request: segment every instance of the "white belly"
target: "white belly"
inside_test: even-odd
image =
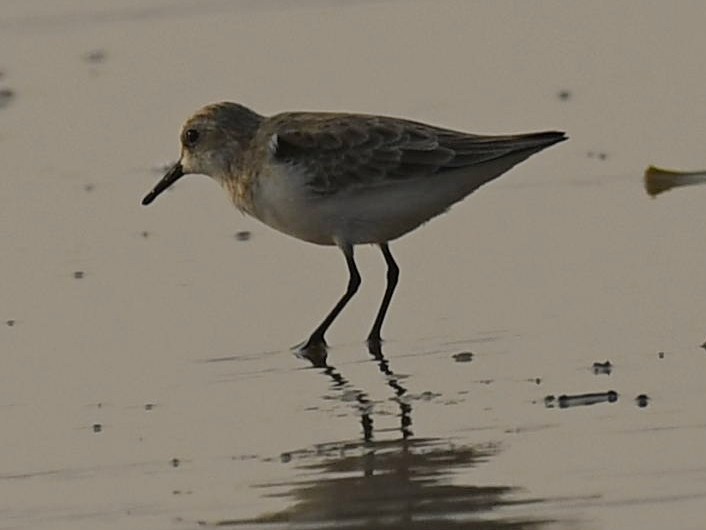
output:
[[[402,179],[364,187],[353,187],[338,193],[322,196],[312,194],[306,183],[308,177],[282,165],[270,166],[272,171],[261,176],[253,196],[253,214],[266,224],[284,233],[303,240],[323,245],[381,243],[396,239],[449,208],[452,204],[460,200],[484,183],[498,176],[515,164],[497,163],[492,162],[452,172],[413,179]]]
[[[253,198],[253,215],[269,226],[281,232],[306,241],[323,245],[333,245],[337,243],[334,238],[335,228],[331,219],[320,210],[321,202],[309,193],[305,176],[291,171],[284,172],[281,166],[275,166],[275,171],[261,175],[254,189]]]

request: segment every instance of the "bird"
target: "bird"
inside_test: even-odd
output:
[[[367,339],[369,345],[380,345],[382,327],[399,278],[399,268],[390,249],[390,243],[444,212],[481,186],[495,179],[535,153],[567,139],[565,132],[548,131],[503,135],[472,134],[401,118],[368,114],[337,112],[287,112],[264,116],[239,103],[219,102],[202,107],[186,120],[180,134],[181,156],[141,202],[147,206],[185,174],[206,174],[220,184],[240,211],[287,235],[318,245],[337,246],[342,252],[348,268],[348,282],[345,292],[301,347],[302,351],[327,347],[325,333],[357,291],[362,281],[354,256],[356,245],[370,244],[379,246],[387,267],[387,281],[383,297]]]

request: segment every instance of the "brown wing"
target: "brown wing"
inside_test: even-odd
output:
[[[565,138],[563,133],[549,132],[502,136],[488,136],[474,135],[395,118],[350,114],[306,113],[288,113],[273,116],[265,128],[271,136],[271,156],[276,160],[298,168],[310,176],[309,186],[316,194],[329,195],[357,186],[373,186],[389,184],[399,179],[430,177],[448,171],[477,165],[522,150],[533,150],[553,144]]]

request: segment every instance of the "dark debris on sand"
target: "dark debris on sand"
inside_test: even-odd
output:
[[[82,58],[86,62],[90,64],[98,64],[102,63],[106,60],[107,56],[107,52],[102,49],[95,49],[85,53]]]
[[[11,101],[15,96],[15,92],[8,87],[0,86],[0,108],[3,108],[9,105]]]
[[[452,355],[452,359],[453,358],[455,362],[463,363],[467,362],[471,362],[473,359],[473,353],[471,352],[460,352],[462,353],[457,353]]]
[[[596,375],[611,375],[613,366],[607,359],[605,362],[594,362],[592,366],[593,373]]]
[[[557,397],[551,395],[545,396],[544,403],[547,408],[553,408],[558,406],[558,408],[567,408],[579,406],[587,406],[602,403],[612,403],[617,402],[619,396],[617,392],[610,390],[611,391],[571,395],[564,394]]]
[[[637,396],[635,400],[638,407],[643,408],[647,407],[649,403],[650,399],[648,395],[644,394],[641,394]]]
[[[606,160],[608,158],[608,154],[604,152],[600,152],[588,151],[587,153],[587,157],[590,158],[594,158],[598,159],[602,161]]]

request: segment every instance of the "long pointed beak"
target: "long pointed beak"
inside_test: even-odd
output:
[[[180,162],[176,162],[165,175],[143,199],[141,204],[146,206],[153,202],[157,197],[159,195],[184,175],[183,168]]]

